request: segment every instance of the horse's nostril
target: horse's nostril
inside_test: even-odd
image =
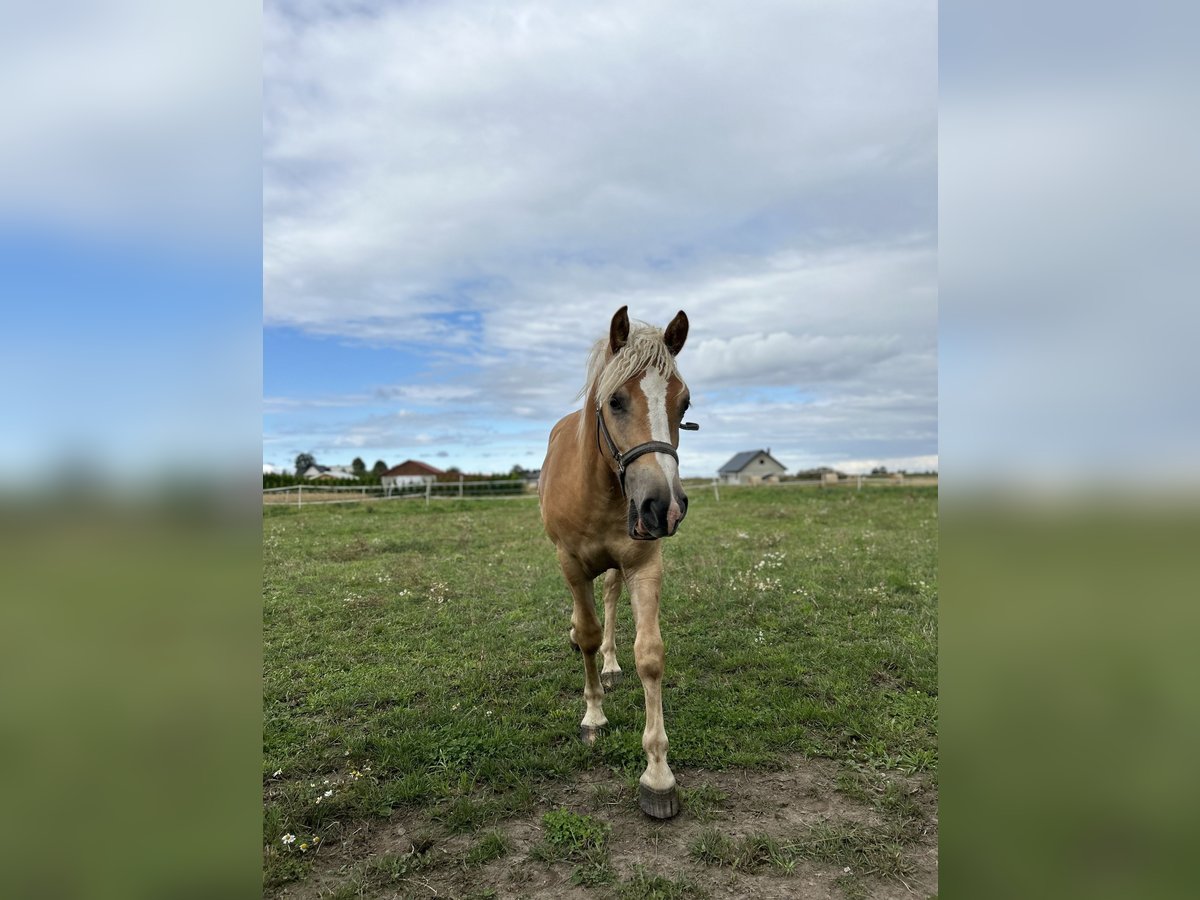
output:
[[[656,498],[651,497],[643,501],[640,508],[641,519],[646,529],[652,532],[660,530],[668,525],[669,505]]]

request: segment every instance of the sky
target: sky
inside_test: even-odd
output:
[[[937,468],[937,4],[918,2],[712,4],[681,3],[451,3],[267,3],[263,25],[263,462],[287,468],[301,451],[327,464],[421,459],[441,468],[488,472],[540,466],[553,422],[577,408],[586,354],[619,307],[660,328],[681,308],[692,327],[679,361],[701,430],[683,435],[679,461],[684,476],[708,476],[738,451],[766,447],[791,471],[829,464],[851,473],[876,467]]]
[[[261,331],[261,177],[260,24],[258,10],[236,0],[192,4],[129,0],[87,3],[53,0],[7,8],[0,44],[5,73],[0,86],[0,281],[4,318],[0,331],[0,378],[6,388],[0,432],[0,490],[70,476],[80,482],[117,478],[123,484],[171,476],[223,478],[252,469],[260,447]]]
[[[488,472],[538,464],[551,423],[575,408],[586,351],[620,305],[658,326],[686,308],[693,332],[680,360],[703,430],[682,435],[683,472],[705,476],[738,451],[766,446],[793,471],[812,465],[926,467],[949,453],[943,479],[1101,478],[1116,484],[1130,471],[1195,474],[1200,438],[1194,408],[1198,182],[1192,6],[1134,21],[1118,8],[956,5],[937,22],[932,4],[758,3],[732,14],[723,6],[644,4],[292,3],[263,11],[238,0],[163,4],[152,0],[55,1],[14,6],[1,31],[0,127],[0,376],[7,388],[0,431],[0,487],[83,464],[144,479],[148,471],[253,474],[257,460],[286,465],[302,450],[330,463],[414,458]]]

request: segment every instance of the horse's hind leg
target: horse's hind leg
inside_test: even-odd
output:
[[[623,674],[617,660],[615,649],[616,606],[620,596],[623,579],[618,569],[610,569],[606,574],[604,580],[603,595],[604,609],[603,638],[600,648],[603,659],[603,664],[600,677],[603,687],[607,690],[613,689],[622,680]]]
[[[593,581],[582,574],[577,565],[564,554],[560,554],[560,563],[574,602],[570,637],[572,643],[582,654],[584,660],[585,678],[584,696],[586,704],[586,711],[580,726],[580,736],[585,744],[593,744],[601,729],[608,724],[602,708],[604,692],[596,664],[596,654],[601,642],[601,628],[596,614]]]

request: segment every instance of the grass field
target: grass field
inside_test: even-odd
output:
[[[936,891],[937,662],[937,488],[897,486],[864,490],[749,488],[696,492],[680,535],[667,541],[661,624],[668,654],[663,693],[671,762],[683,791],[684,813],[668,824],[649,822],[637,812],[634,785],[643,765],[641,690],[633,670],[631,613],[625,597],[618,610],[618,657],[628,676],[604,701],[610,726],[593,749],[576,739],[583,708],[581,660],[568,647],[570,600],[532,499],[264,509],[264,887],[273,896],[639,897],[793,896],[802,882],[808,896],[924,896]]]

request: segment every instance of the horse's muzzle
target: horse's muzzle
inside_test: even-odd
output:
[[[688,502],[686,495],[680,495],[677,502],[663,502],[660,498],[651,497],[643,500],[639,508],[631,499],[628,510],[628,533],[633,540],[650,541],[674,535],[686,514]]]

